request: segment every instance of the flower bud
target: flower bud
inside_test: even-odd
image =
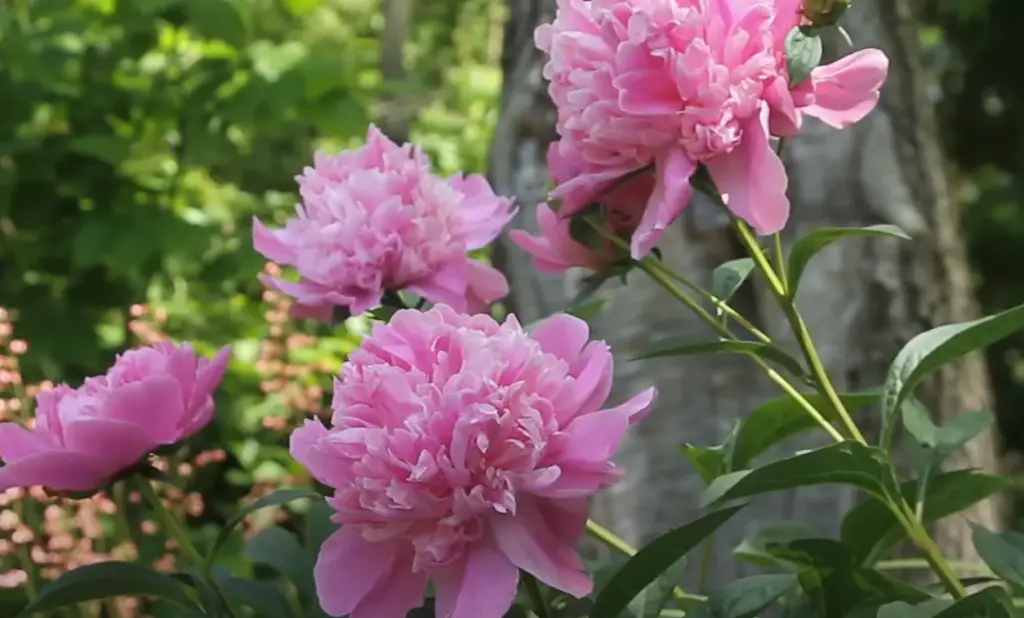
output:
[[[850,6],[851,0],[805,0],[803,14],[815,26],[821,27],[835,25]]]

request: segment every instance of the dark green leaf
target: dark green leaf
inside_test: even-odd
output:
[[[964,413],[954,418],[941,427],[937,427],[932,421],[927,409],[913,398],[908,398],[903,407],[904,426],[922,450],[926,458],[921,465],[930,466],[937,466],[994,423],[995,415],[988,411],[979,411]]]
[[[903,602],[898,602],[887,604],[879,609],[877,614],[877,618],[933,618],[939,613],[951,605],[952,601],[940,599],[934,599],[919,604],[913,605]]]
[[[220,40],[238,49],[245,47],[247,39],[247,29],[244,17],[236,0],[188,0],[189,24],[202,36],[207,39]]]
[[[709,595],[708,600],[686,614],[686,618],[753,618],[797,585],[797,577],[793,574],[770,574],[768,575],[758,575],[734,581]]]
[[[220,530],[208,557],[207,562],[212,563],[219,551],[227,541],[231,534],[233,529],[247,517],[260,509],[276,506],[280,506],[293,501],[305,498],[316,498],[320,497],[318,493],[307,489],[279,489],[258,499],[243,509],[225,523],[224,527]]]
[[[785,40],[785,51],[790,85],[794,86],[800,83],[810,75],[811,71],[819,65],[822,57],[823,49],[822,41],[815,30],[806,26],[798,26],[789,32]]]
[[[697,341],[687,338],[671,338],[648,347],[639,355],[631,360],[694,355],[709,353],[738,353],[755,355],[766,361],[779,365],[795,376],[801,376],[805,373],[799,362],[787,353],[774,345],[760,342],[727,340],[723,341]]]
[[[285,618],[296,615],[293,608],[283,592],[271,582],[230,577],[218,578],[218,584],[227,595],[242,604],[254,609],[257,616],[265,618]]]
[[[791,250],[788,261],[788,279],[790,287],[790,296],[795,297],[798,286],[807,266],[815,255],[831,244],[844,237],[857,236],[861,237],[870,236],[886,236],[910,239],[901,229],[893,225],[875,225],[866,227],[832,228],[825,228],[817,229],[796,241]],[[792,36],[802,28],[797,28],[789,35]],[[820,46],[818,52],[820,61]]]
[[[918,335],[903,347],[890,367],[884,387],[883,397],[882,442],[883,448],[891,445],[895,429],[897,413],[901,408],[903,402],[926,377],[943,366],[970,352],[987,346],[1021,329],[1024,325],[1024,304],[1001,313],[970,322],[945,325]]]
[[[728,301],[741,286],[756,266],[751,258],[740,258],[723,263],[713,270],[711,283],[710,292],[721,301]]]
[[[609,583],[598,595],[590,618],[617,618],[636,596],[701,542],[742,509],[744,505],[738,505],[713,512],[660,536],[638,552],[614,575]]]
[[[1013,618],[1018,615],[1014,607],[1013,601],[1007,592],[1002,587],[989,587],[957,601],[945,609],[933,615],[933,618]]]
[[[687,562],[684,556],[652,582],[636,597],[629,603],[628,608],[630,613],[638,618],[658,618],[672,594],[673,589],[681,583]]]
[[[26,616],[36,613],[48,612],[83,602],[113,597],[153,597],[165,599],[187,609],[198,609],[186,591],[181,582],[170,576],[133,563],[113,561],[82,566],[67,572],[43,586],[38,595],[20,614]]]
[[[307,551],[313,555],[317,555],[321,546],[326,539],[338,529],[339,525],[330,520],[335,511],[322,499],[313,501],[310,505],[305,516],[305,538]]]
[[[992,532],[969,521],[972,531],[972,539],[975,547],[983,561],[1002,579],[1019,588],[1024,588],[1024,535],[1010,530],[999,533]]]
[[[928,486],[924,503],[923,518],[926,525],[963,510],[979,501],[1010,487],[1010,480],[1004,477],[993,476],[970,470],[957,470],[933,476]],[[883,557],[887,551],[905,538],[905,531],[886,506],[875,499],[869,498],[849,512],[843,519],[841,537],[843,541],[855,551],[858,561],[866,565],[872,565]],[[911,480],[902,484],[900,491],[905,499],[912,501],[917,494],[917,481]]]
[[[792,398],[787,396],[771,400],[759,406],[743,419],[739,426],[732,452],[732,469],[744,469],[769,448],[799,433],[818,427],[813,418]],[[841,394],[840,398],[849,411],[875,402],[881,393],[879,389],[857,393]],[[828,419],[838,418],[827,398],[817,393],[804,393],[805,398]]]
[[[262,530],[247,543],[244,554],[247,558],[274,568],[297,586],[301,598],[310,598],[312,594],[312,575],[314,560],[301,546],[296,536],[279,527],[270,527]]]
[[[769,548],[778,545],[785,546],[796,540],[801,539],[815,538],[817,533],[804,524],[799,522],[782,521],[769,524],[744,539],[733,551],[734,556],[750,563],[765,567],[776,567],[789,568],[784,564],[770,552]]]
[[[703,504],[711,504],[805,486],[824,484],[837,484],[852,485],[883,499],[897,495],[899,490],[892,466],[886,453],[877,448],[863,445],[855,442],[843,442],[769,463],[760,468],[732,473],[716,479],[706,491]]]
[[[129,157],[130,141],[115,135],[105,134],[93,134],[91,135],[80,135],[70,140],[67,147],[70,151],[98,159],[115,167]]]

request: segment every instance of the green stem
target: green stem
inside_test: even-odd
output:
[[[736,219],[736,227],[741,239],[758,268],[762,271],[787,318],[798,340],[799,345],[815,379],[819,389],[828,400],[851,436],[861,444],[868,444],[837,393],[816,349],[807,327],[788,294],[786,284],[774,270],[750,229],[743,221]]]
[[[237,612],[212,576],[209,566],[198,551],[174,515],[168,510],[148,479],[138,477],[135,483],[143,497],[149,502],[168,535],[176,541],[189,567],[193,567],[199,570],[208,581],[211,588],[218,596],[229,616],[243,615]]]
[[[539,585],[535,577],[527,572],[522,571],[522,579],[526,589],[531,599],[531,601],[538,618],[550,618],[550,614],[549,609]]]
[[[906,530],[914,544],[925,553],[925,559],[955,600],[967,596],[967,591],[960,579],[943,556],[939,548],[922,523],[914,518],[913,512],[904,500],[902,504],[890,507],[894,514]]]
[[[775,256],[775,266],[779,275],[780,282],[788,295],[790,282],[787,279],[787,271],[781,233],[776,232],[773,236]]]
[[[699,317],[708,324],[723,338],[731,340],[735,339],[730,331],[719,323],[716,319],[678,287],[664,272],[658,262],[646,258],[639,262],[638,266],[667,291],[689,308]],[[754,353],[745,354],[774,382],[788,395],[794,399],[824,430],[838,442],[842,442],[845,438],[807,399],[780,374]]]
[[[704,594],[707,592],[715,545],[715,533],[706,538],[702,553],[698,587],[698,592]]]
[[[758,339],[765,343],[771,343],[770,337],[754,325],[741,314],[733,308],[724,300],[719,298],[695,282],[663,265],[663,270],[671,277],[694,292],[710,301],[714,306],[724,314],[728,316]]]

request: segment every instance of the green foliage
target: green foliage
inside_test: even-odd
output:
[[[910,239],[898,226],[888,225],[876,225],[860,228],[823,228],[815,230],[800,238],[791,248],[788,260],[788,278],[790,295],[795,296],[806,267],[817,253],[844,237],[880,237],[887,236],[905,239]]]
[[[781,367],[796,376],[801,376],[805,373],[800,363],[786,352],[774,344],[749,341],[694,341],[688,338],[673,338],[651,345],[631,360],[638,360],[667,357],[686,356],[713,353],[729,353],[752,354]]]
[[[86,601],[118,596],[150,596],[168,600],[186,609],[198,609],[180,582],[169,575],[157,572],[139,564],[124,562],[105,562],[85,566],[66,572],[43,588],[38,595],[23,611],[21,615],[25,616],[50,612]]]

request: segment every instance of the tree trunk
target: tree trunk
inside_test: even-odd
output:
[[[879,109],[855,127],[839,132],[809,120],[800,136],[786,143],[794,215],[785,233],[789,241],[818,227],[895,223],[916,238],[912,243],[893,240],[845,240],[821,253],[805,274],[797,301],[840,391],[879,386],[894,355],[913,335],[943,323],[971,319],[977,312],[955,210],[948,191],[930,105],[926,99],[909,0],[856,2],[844,23],[858,45],[880,47],[891,57],[892,69]],[[626,287],[610,285],[602,292],[609,302],[594,323],[595,334],[609,341],[618,358],[616,396],[621,398],[654,383],[661,391],[657,410],[633,430],[619,457],[628,471],[624,481],[595,500],[593,517],[635,544],[698,516],[702,484],[680,455],[679,444],[718,445],[736,421],[757,404],[780,394],[745,358],[720,355],[699,358],[630,362],[625,360],[649,343],[670,336],[708,334],[705,326],[637,272]],[[515,195],[523,208],[516,225],[535,230],[533,205],[545,198],[545,152],[554,135],[554,113],[540,71],[544,58],[533,47],[534,26],[552,20],[554,0],[509,0],[510,20],[506,31],[502,109],[491,152],[491,177],[499,192]],[[717,586],[748,571],[729,554],[742,538],[769,522],[794,519],[834,537],[844,514],[862,497],[840,488],[815,488],[764,496],[718,535],[708,583]],[[661,244],[664,260],[681,272],[706,283],[716,264],[743,255],[721,214],[698,198]],[[582,272],[560,277],[537,274],[525,253],[509,244],[498,249],[496,258],[512,281],[511,307],[526,323],[562,309],[575,290]],[[991,393],[983,358],[976,354],[934,380],[925,396],[939,420],[992,405]],[[998,507],[990,501],[940,525],[939,542],[950,556],[969,559],[975,555],[965,528],[967,519],[998,529],[1003,524]],[[733,304],[780,342],[793,345],[793,339],[769,292],[755,283],[743,289]],[[994,471],[997,463],[993,434],[975,440],[955,464]],[[804,436],[776,452],[775,456],[824,444],[826,437]],[[873,411],[861,419],[869,434],[877,430]]]

